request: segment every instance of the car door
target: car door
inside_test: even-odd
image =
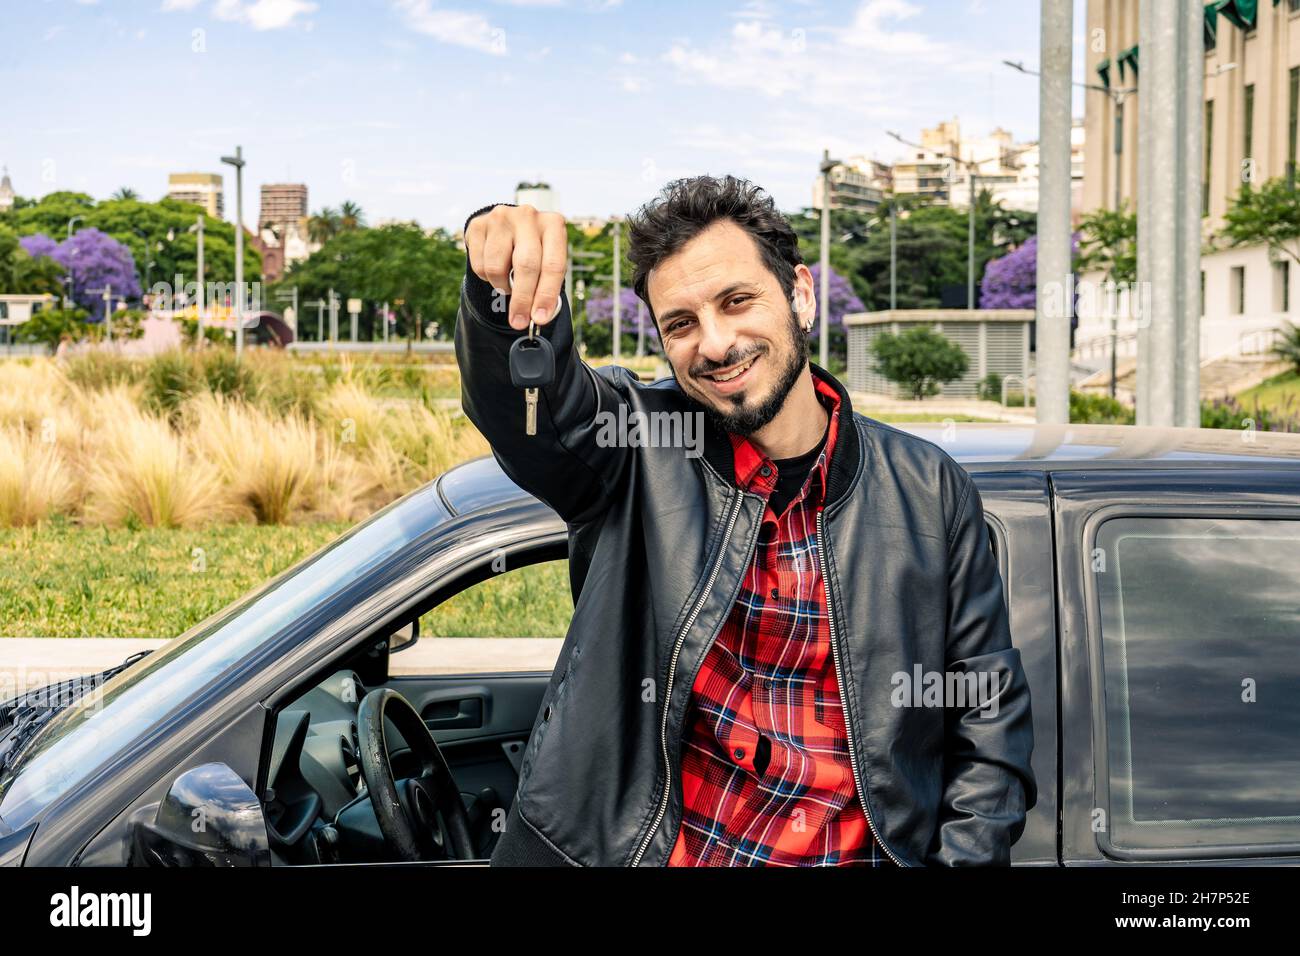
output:
[[[1055,472],[1052,477],[1060,568],[1063,863],[1070,864],[1189,862],[1202,863],[1300,863],[1300,654],[1300,470],[1270,465],[1189,466]]]
[[[1024,831],[1012,848],[1012,865],[1054,865],[1057,861],[1057,744],[1056,721],[1057,663],[1050,503],[1047,479],[1041,471],[974,471],[973,475],[983,503],[991,541],[1003,580],[1013,645],[1020,651],[1022,666],[1029,682],[1035,742],[1031,763],[1038,789],[1037,802],[1027,815]]]
[[[521,759],[572,614],[567,559],[554,558],[554,549],[518,549],[485,577],[449,595],[420,617],[420,641],[390,658],[388,687],[402,694],[423,717],[443,753],[465,800],[476,845],[488,856],[515,795]]]

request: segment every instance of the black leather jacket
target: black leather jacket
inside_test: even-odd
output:
[[[513,480],[551,506],[569,525],[574,615],[522,760],[518,791],[491,863],[495,865],[664,865],[676,840],[682,813],[679,750],[687,704],[697,670],[736,598],[759,533],[765,501],[736,487],[728,436],[710,428],[698,458],[682,447],[604,447],[596,418],[600,411],[691,412],[700,409],[669,379],[646,386],[618,366],[594,371],[575,350],[567,299],[555,321],[542,329],[556,350],[556,380],[540,394],[536,436],[525,436],[523,393],[510,383],[506,353],[518,334],[493,307],[491,287],[467,270],[455,335],[465,412],[488,439],[501,466]],[[841,416],[819,536],[835,666],[844,703],[854,779],[874,833],[890,857],[902,865],[1005,865],[1037,795],[1030,763],[1033,741],[1029,691],[1017,651],[1011,647],[1002,583],[989,543],[980,496],[968,474],[936,445],[853,412],[842,384],[814,366],[840,392]],[[994,717],[987,706],[894,706],[895,674],[911,675],[992,672],[1001,688]]]

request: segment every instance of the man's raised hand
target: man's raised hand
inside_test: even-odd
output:
[[[509,324],[518,331],[527,329],[530,317],[540,326],[547,324],[555,317],[566,270],[567,258],[567,232],[564,219],[559,213],[540,212],[530,205],[511,206],[500,205],[472,219],[466,229],[465,242],[471,271],[499,291],[510,294]],[[513,286],[510,278],[513,269]]]

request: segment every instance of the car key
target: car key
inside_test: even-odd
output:
[[[511,347],[509,354],[509,365],[512,383],[525,390],[525,434],[531,436],[537,435],[537,408],[539,388],[550,384],[554,378],[554,353],[550,341],[536,334],[536,323],[530,321],[528,334],[517,339]]]

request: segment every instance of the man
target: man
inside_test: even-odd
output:
[[[742,179],[699,177],[673,182],[628,223],[634,288],[655,321],[673,377],[647,386],[618,366],[594,371],[577,354],[563,289],[568,237],[561,216],[500,204],[474,213],[466,225],[467,266],[456,333],[464,407],[510,478],[554,508],[569,525],[574,616],[522,761],[518,792],[491,862],[506,865],[1005,865],[1035,798],[1029,690],[1009,633],[1003,594],[978,492],[963,469],[930,442],[854,413],[843,385],[807,360],[807,340],[817,312],[812,273],[801,261],[795,234],[764,191]],[[554,379],[537,393],[535,434],[526,434],[525,393],[512,385],[507,353],[530,324],[554,351]],[[993,688],[978,701],[898,692],[918,674],[938,674],[948,686]],[[610,422],[678,422],[676,447],[616,433]],[[702,447],[688,447],[691,420],[703,420]]]

